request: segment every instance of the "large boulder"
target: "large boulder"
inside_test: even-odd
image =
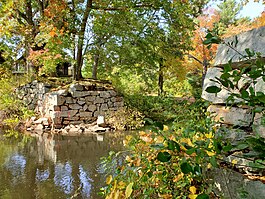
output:
[[[205,77],[203,87],[202,98],[206,100],[215,104],[225,104],[227,99],[231,93],[231,92],[225,89],[223,89],[218,93],[217,94],[211,93],[206,92],[207,87],[214,86],[220,87],[220,85],[216,82],[211,80],[216,80],[216,77],[220,77],[222,73],[223,69],[217,67],[213,67],[208,69]]]
[[[228,107],[217,105],[210,105],[207,110],[213,115],[215,120],[225,124],[228,124],[237,126],[248,127],[253,121],[253,116],[252,112],[250,108],[244,108],[232,107]]]
[[[254,51],[255,52],[260,52],[262,57],[265,57],[265,50],[264,46],[265,42],[265,26],[259,28],[248,31],[231,37],[226,39],[225,42],[230,44],[235,50],[229,47],[225,44],[221,44],[218,46],[218,50],[216,56],[214,65],[217,66],[221,66],[227,63],[231,60],[232,60],[233,65],[236,66],[240,63],[244,62],[244,59],[242,59],[242,55],[247,55],[247,54],[244,49],[249,49]]]

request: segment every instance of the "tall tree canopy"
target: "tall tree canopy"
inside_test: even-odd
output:
[[[99,66],[103,67],[122,66],[155,69],[161,73],[162,69],[166,67],[165,62],[181,56],[185,50],[189,49],[194,24],[193,20],[200,12],[208,0],[182,0],[180,1],[164,0],[58,0],[6,0],[1,2],[0,7],[0,35],[1,41],[13,46],[18,55],[22,54],[37,67],[43,68],[48,70],[53,68],[58,63],[66,59],[71,60],[75,64],[74,76],[76,80],[82,78],[81,70],[84,64],[90,64],[93,69],[93,77],[97,78],[97,69]]]

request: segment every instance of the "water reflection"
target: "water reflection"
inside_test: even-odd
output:
[[[11,156],[7,158],[5,162],[6,162],[4,166],[5,166],[6,170],[10,172],[12,177],[11,182],[12,180],[12,184],[16,184],[20,181],[23,181],[25,178],[24,173],[26,164],[26,160],[25,157],[16,153]]]
[[[79,166],[80,178],[82,190],[82,196],[86,198],[90,198],[89,197],[91,193],[91,190],[92,186],[90,185],[94,182],[93,181],[86,172],[81,165]]]
[[[36,181],[39,182],[44,181],[48,179],[50,174],[49,170],[47,169],[43,171],[42,171],[39,169],[37,169],[36,174]]]
[[[78,198],[100,198],[97,194],[100,187],[104,185],[105,177],[104,173],[96,171],[100,164],[100,157],[106,156],[110,150],[119,151],[123,149],[122,142],[124,134],[120,133],[109,133],[109,134],[78,137],[69,137],[45,134],[43,136],[39,136],[25,144],[19,146],[17,142],[11,142],[10,140],[0,141],[1,148],[13,147],[14,150],[5,156],[0,155],[0,198],[23,198],[27,199],[34,198],[70,198],[74,195]]]

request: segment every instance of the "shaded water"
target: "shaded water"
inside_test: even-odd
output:
[[[21,140],[13,140],[0,138],[0,199],[26,199],[37,198],[41,199],[66,198],[71,198],[74,194],[79,195],[73,198],[102,198],[97,194],[100,187],[104,186],[105,179],[105,175],[100,166],[100,158],[108,155],[108,151],[119,151],[123,149],[122,141],[124,137],[124,133],[107,133],[103,135],[93,135],[78,137],[74,137],[44,134],[35,138],[29,138]]]

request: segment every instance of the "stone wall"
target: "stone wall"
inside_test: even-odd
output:
[[[262,121],[265,113],[254,113],[250,107],[240,105],[241,99],[235,99],[232,107],[226,107],[227,99],[231,93],[239,93],[243,89],[247,90],[250,85],[254,88],[255,92],[265,92],[265,83],[262,78],[258,79],[255,85],[251,85],[252,79],[242,77],[239,81],[238,88],[232,90],[228,90],[224,88],[218,93],[216,94],[209,93],[205,91],[207,87],[212,86],[221,86],[213,80],[220,77],[223,70],[223,66],[228,63],[229,60],[232,60],[233,67],[238,68],[242,63],[235,51],[224,44],[219,45],[215,61],[215,67],[208,68],[205,79],[203,87],[202,98],[212,103],[207,110],[212,113],[216,121],[218,121],[224,124],[247,129],[252,129],[254,133],[261,135],[263,137],[265,137],[265,127]],[[264,46],[265,42],[265,27],[260,27],[262,28],[252,30],[227,39],[226,41],[233,45],[235,49],[243,54],[247,54],[243,51],[247,48],[261,53],[261,55],[265,57],[265,50]],[[228,105],[232,105],[231,103]]]
[[[217,85],[217,83],[211,80],[217,77],[221,78],[220,77],[222,69],[221,68],[213,67],[214,68],[209,68],[206,75],[202,94],[202,98],[212,103],[208,108],[208,111],[214,116],[215,120],[221,123],[234,126],[237,128],[239,127],[248,128],[252,128],[253,132],[265,138],[265,127],[262,121],[263,116],[265,113],[254,113],[251,107],[245,106],[240,105],[240,99],[236,99],[232,107],[226,106],[228,96],[232,93],[238,93],[240,90],[236,89],[229,91],[223,88],[220,92],[216,94],[208,93],[206,92],[206,88],[210,86]],[[256,85],[255,92],[260,91],[265,92],[265,83],[261,78]],[[241,86],[244,86],[243,82]],[[231,103],[227,105],[232,105]]]
[[[117,94],[115,90],[111,88],[106,88],[101,86],[91,85],[76,83],[59,90],[52,89],[50,85],[35,81],[31,83],[23,86],[18,89],[18,94],[19,98],[23,100],[27,104],[30,109],[34,110],[39,113],[41,117],[48,118],[48,121],[51,122],[53,127],[58,128],[72,124],[90,123],[95,121],[99,115],[104,115],[110,111],[116,111],[124,105],[123,98]]]
[[[32,81],[34,82],[29,83],[18,88],[17,89],[16,91],[18,95],[19,99],[23,100],[28,107],[29,109],[34,110],[38,112],[39,107],[42,106],[42,102],[44,101],[45,95],[48,91],[49,92],[52,86],[50,84],[46,84],[41,82],[39,82],[36,80]]]

